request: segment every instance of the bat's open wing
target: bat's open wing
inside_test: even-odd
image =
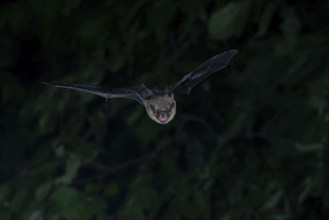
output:
[[[171,92],[176,93],[186,94],[190,94],[191,89],[200,82],[205,79],[213,73],[219,70],[224,68],[228,65],[230,61],[238,52],[239,51],[235,49],[231,49],[233,50],[226,51],[213,57],[206,61],[198,67],[193,71],[186,75],[179,81],[174,85],[171,88]]]
[[[149,90],[144,84],[142,84],[138,86],[122,88],[113,88],[101,87],[85,85],[81,85],[62,83],[48,83],[44,82],[43,84],[56,87],[58,88],[62,88],[69,89],[101,96],[107,99],[112,98],[125,98],[132,99],[140,103],[141,104],[143,104],[144,99]]]

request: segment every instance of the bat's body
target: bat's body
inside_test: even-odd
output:
[[[174,84],[166,87],[162,90],[153,85],[142,84],[133,87],[119,88],[111,88],[82,85],[59,83],[44,83],[54,87],[70,89],[93,94],[101,96],[107,99],[114,98],[126,98],[135,100],[144,106],[149,117],[156,122],[160,124],[166,124],[172,120],[176,113],[176,103],[174,98],[174,94],[190,94],[191,89],[197,84],[208,77],[208,76],[217,71],[226,67],[230,61],[238,52],[238,50],[230,50],[217,55],[211,58],[202,64],[190,73],[184,76],[181,80]]]

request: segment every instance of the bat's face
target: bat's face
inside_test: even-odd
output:
[[[170,122],[174,117],[176,113],[176,103],[173,96],[170,96],[166,95],[164,96],[160,96],[152,99],[145,102],[145,108],[147,113],[151,119],[160,124],[166,124]]]

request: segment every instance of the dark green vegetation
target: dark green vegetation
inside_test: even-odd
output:
[[[7,220],[174,220],[203,219],[244,220],[329,219],[328,140],[329,27],[328,23],[329,1],[213,1],[191,0],[179,1],[151,0],[129,1],[84,1],[76,0],[0,2],[0,79],[1,83],[0,136],[0,220]],[[228,68],[217,73],[193,90],[191,95],[177,97],[178,112],[175,120],[166,126],[157,125],[147,117],[142,106],[131,100],[110,100],[107,104],[103,98],[71,91],[56,89],[41,85],[41,81],[56,81],[97,85],[123,86],[136,85],[142,82],[153,82],[161,86],[175,81],[213,55],[232,48],[241,50]]]

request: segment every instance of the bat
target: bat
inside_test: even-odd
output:
[[[160,124],[166,124],[173,120],[176,114],[176,102],[173,94],[190,94],[191,89],[199,83],[204,80],[212,74],[226,67],[234,56],[238,53],[238,50],[232,49],[212,57],[203,63],[194,70],[186,75],[180,80],[174,84],[167,86],[163,89],[159,89],[156,85],[143,83],[137,86],[117,88],[103,87],[86,85],[82,85],[62,83],[52,83],[44,82],[43,84],[60,88],[69,89],[92,94],[104,97],[106,100],[114,98],[125,98],[134,100],[143,105],[149,117],[154,121]]]

